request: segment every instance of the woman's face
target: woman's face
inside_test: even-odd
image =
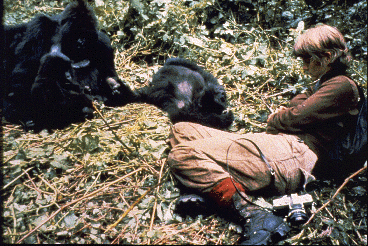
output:
[[[329,63],[329,58],[325,57],[323,57],[322,60],[322,62],[317,61],[312,58],[303,58],[303,69],[305,73],[311,76],[312,80],[316,80],[323,76],[326,72],[330,70]]]

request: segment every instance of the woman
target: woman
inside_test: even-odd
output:
[[[280,107],[267,118],[267,131],[262,133],[250,133],[242,135],[220,131],[192,123],[183,122],[175,124],[172,129],[172,133],[169,140],[173,148],[169,154],[168,161],[174,176],[185,186],[200,192],[211,199],[219,206],[233,212],[241,219],[244,226],[244,237],[241,243],[252,245],[270,243],[272,238],[276,235],[283,236],[290,230],[282,219],[254,205],[240,196],[238,190],[244,198],[250,195],[265,195],[272,196],[293,193],[304,186],[309,181],[314,179],[312,172],[318,160],[328,150],[324,149],[342,129],[338,124],[342,117],[351,117],[352,114],[356,114],[359,95],[355,82],[345,75],[351,58],[342,34],[335,28],[327,25],[319,25],[308,30],[297,39],[293,50],[295,55],[303,59],[303,68],[316,82],[315,87],[309,92],[298,95],[290,101],[289,107]],[[260,150],[265,157],[267,162],[261,157]]]

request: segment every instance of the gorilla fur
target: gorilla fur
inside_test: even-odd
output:
[[[133,92],[119,79],[114,66],[114,55],[108,36],[97,29],[97,20],[92,11],[83,0],[78,0],[69,4],[62,13],[54,16],[38,15],[27,23],[4,27],[5,37],[5,81],[1,81],[4,89],[2,97],[3,115],[8,122],[22,124],[26,130],[32,129],[39,131],[45,128],[49,129],[62,128],[71,123],[80,122],[93,117],[92,100],[99,99],[109,106],[122,106],[132,101],[135,96]]]
[[[224,87],[218,83],[217,79],[211,74],[207,72],[193,62],[179,58],[172,58],[167,60],[163,67],[159,71],[153,75],[152,82],[147,86],[137,90],[138,97],[138,101],[154,105],[167,113],[173,124],[182,121],[193,122],[212,127],[222,129],[228,128],[233,123],[233,114],[227,107],[226,93]]]

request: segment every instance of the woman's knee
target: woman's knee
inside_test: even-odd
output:
[[[170,167],[172,168],[176,168],[179,166],[183,166],[187,159],[188,160],[190,158],[191,152],[191,148],[182,144],[181,145],[177,145],[171,149],[171,150],[168,156],[167,161]]]
[[[228,177],[228,173],[219,165],[215,162],[209,158],[198,149],[192,146],[184,144],[180,144],[173,148],[169,154],[167,161],[172,173],[176,179],[186,187],[196,189],[205,192],[209,191],[218,181]]]
[[[175,146],[170,152],[167,159],[167,162],[170,168],[171,173],[182,183],[187,183],[191,178],[195,172],[195,170],[198,166],[196,162],[196,158],[195,155],[190,147],[182,144]]]

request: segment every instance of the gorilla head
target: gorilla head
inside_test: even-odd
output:
[[[182,121],[186,121],[198,123],[208,126],[222,129],[227,128],[233,123],[233,113],[227,109],[226,93],[224,87],[219,84],[216,78],[191,61],[179,58],[172,58],[167,60],[163,67],[153,76],[151,84],[147,86],[137,90],[138,97],[138,101],[154,105],[168,113],[170,120],[174,123]]]

